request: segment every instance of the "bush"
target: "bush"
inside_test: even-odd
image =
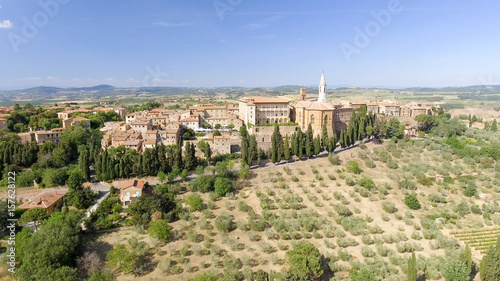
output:
[[[232,218],[229,214],[225,213],[221,213],[215,220],[215,227],[221,232],[226,233],[230,232],[233,228],[233,222]]]
[[[415,195],[407,195],[404,200],[405,204],[411,209],[413,210],[417,210],[421,208],[421,204],[420,203]]]
[[[357,162],[353,160],[348,160],[346,164],[346,169],[347,171],[355,174],[360,174],[361,172],[361,168],[360,170],[359,166],[358,162]]]
[[[468,185],[464,190],[464,195],[468,197],[470,197],[477,196],[478,194],[477,187],[474,185]]]
[[[397,210],[397,208],[396,208],[394,203],[385,201],[383,203],[382,201],[382,206],[383,210],[389,213],[391,213],[391,214],[396,212]]]
[[[416,186],[415,183],[406,178],[403,180],[398,182],[398,187],[401,189],[416,190]]]
[[[369,190],[370,190],[375,186],[373,180],[369,178],[365,177],[363,177],[357,181],[358,184],[364,187]]]
[[[318,249],[310,243],[305,241],[300,241],[294,245],[292,250],[287,251],[286,256],[287,261],[290,266],[290,271],[293,275],[305,277],[303,280],[316,279],[323,275],[322,256]]]
[[[149,236],[156,238],[162,241],[166,241],[170,238],[171,234],[171,233],[168,227],[168,223],[164,220],[155,220],[157,221],[153,221],[149,222],[149,226],[148,231]]]
[[[232,182],[230,179],[222,177],[218,177],[215,181],[214,185],[215,191],[215,193],[219,196],[225,196],[232,188]]]
[[[203,201],[199,195],[197,194],[192,194],[186,198],[186,203],[189,207],[190,212],[202,210],[201,209],[203,205]]]
[[[470,273],[468,269],[466,264],[461,261],[457,260],[452,260],[448,262],[447,262],[444,267],[442,271],[442,274],[446,281],[469,281],[470,279]]]
[[[328,157],[328,159],[332,166],[333,165],[339,165],[340,161],[339,160],[339,156],[335,154],[329,154]]]

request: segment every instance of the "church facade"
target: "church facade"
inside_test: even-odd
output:
[[[327,101],[327,86],[325,76],[323,73],[320,81],[319,90],[319,98],[315,101],[308,101],[306,98],[306,94],[305,89],[301,89],[299,100],[292,103],[291,106],[291,121],[297,123],[300,128],[305,131],[311,123],[314,135],[321,135],[323,126],[326,125],[328,136],[339,135],[341,131],[347,128],[347,124],[351,118],[353,109],[352,107],[333,104]]]

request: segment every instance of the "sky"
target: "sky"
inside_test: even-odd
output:
[[[330,89],[342,86],[363,87],[437,87],[500,84],[500,37],[497,33],[500,29],[500,0],[418,0],[360,0],[352,1],[330,0],[266,0],[131,0],[127,1],[107,0],[42,0],[36,1],[0,0],[0,90],[21,89],[38,86],[81,87],[108,84],[119,87],[167,86],[198,87],[236,86],[249,87],[271,87],[285,85],[317,86],[323,71]]]

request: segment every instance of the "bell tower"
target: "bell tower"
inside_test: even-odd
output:
[[[326,90],[327,86],[325,76],[323,72],[321,79],[319,87],[319,93],[318,102],[323,103],[321,102],[326,102]]]

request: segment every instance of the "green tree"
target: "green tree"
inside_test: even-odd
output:
[[[323,148],[327,147],[328,143],[329,143],[329,139],[328,135],[327,126],[325,122],[322,127],[321,145]]]
[[[455,259],[452,260],[447,262],[442,270],[442,274],[446,281],[468,281],[470,280],[470,276],[467,267],[467,265],[460,261]]]
[[[420,203],[415,195],[410,194],[406,196],[404,200],[405,204],[411,209],[413,210],[417,210],[421,208],[421,207]]]
[[[360,174],[361,172],[361,168],[360,170],[359,166],[358,162],[357,162],[353,160],[348,160],[346,164],[346,169],[347,171],[355,174]]]
[[[203,205],[203,201],[199,195],[197,194],[192,194],[186,198],[186,205],[188,205],[191,212],[198,211],[200,211]]]
[[[314,279],[321,277],[323,275],[322,258],[321,254],[317,248],[309,242],[305,241],[300,241],[294,245],[292,250],[287,251],[286,256],[286,260],[290,267],[289,269],[292,274],[298,276],[302,276]]]
[[[84,181],[81,170],[77,169],[73,169],[70,173],[67,184],[68,189],[68,193],[65,195],[67,204],[75,207],[79,209],[83,209],[87,208],[91,205],[93,201],[95,196],[93,192],[88,188],[84,188],[82,184]]]
[[[471,250],[468,244],[467,243],[466,247],[460,256],[460,261],[464,263],[467,267],[469,275],[471,274],[472,270],[473,263]]]
[[[480,267],[480,275],[482,281],[489,281],[500,280],[500,257],[499,250],[492,246],[487,250],[487,251],[481,262]]]
[[[310,123],[306,132],[305,143],[306,155],[309,159],[312,156],[314,147],[314,140],[312,126]]]
[[[321,148],[321,141],[319,137],[319,136],[315,138],[314,139],[314,155],[319,155],[319,153],[320,153],[322,149]]]
[[[73,266],[75,263],[78,251],[81,247],[80,226],[81,213],[74,211],[63,213],[55,213],[51,218],[46,221],[41,229],[33,233],[22,246],[23,255],[19,256],[21,263],[16,276],[21,280],[78,280],[77,271]]]
[[[215,193],[219,196],[225,196],[232,188],[232,182],[230,179],[223,177],[217,177],[214,184],[214,189]]]
[[[233,228],[233,223],[234,225],[232,218],[229,214],[225,213],[222,213],[215,219],[214,224],[218,231],[225,233],[230,232]]]
[[[496,132],[497,132],[498,128],[497,129],[498,124],[497,126],[497,121],[498,120],[494,119],[491,125],[491,131]]]
[[[351,270],[351,281],[376,281],[378,280],[373,272],[366,268],[367,267],[363,267],[359,270]]]
[[[246,126],[241,126],[240,129],[239,134],[240,132],[241,144],[240,143],[241,151],[241,156],[242,162],[247,163],[248,163],[248,153],[250,144],[249,141],[249,137],[248,132]]]
[[[34,222],[35,230],[38,230],[38,228],[43,221],[47,220],[50,216],[51,215],[47,214],[46,210],[42,208],[32,208],[34,209],[30,209],[23,213],[18,221],[18,225],[23,225],[30,222]]]
[[[272,163],[277,163],[281,160],[283,153],[284,148],[283,139],[280,132],[279,127],[280,126],[275,126],[271,141],[272,146],[271,151],[271,159]]]
[[[288,136],[286,136],[284,142],[284,157],[286,161],[290,160],[290,147],[289,145]]]
[[[159,239],[161,241],[166,241],[170,238],[171,234],[170,230],[169,230],[167,221],[160,219],[161,220],[150,221],[149,223],[148,232],[149,236]]]
[[[416,281],[418,276],[417,275],[417,268],[415,252],[412,252],[412,256],[409,258],[408,262],[407,277],[407,281]]]

